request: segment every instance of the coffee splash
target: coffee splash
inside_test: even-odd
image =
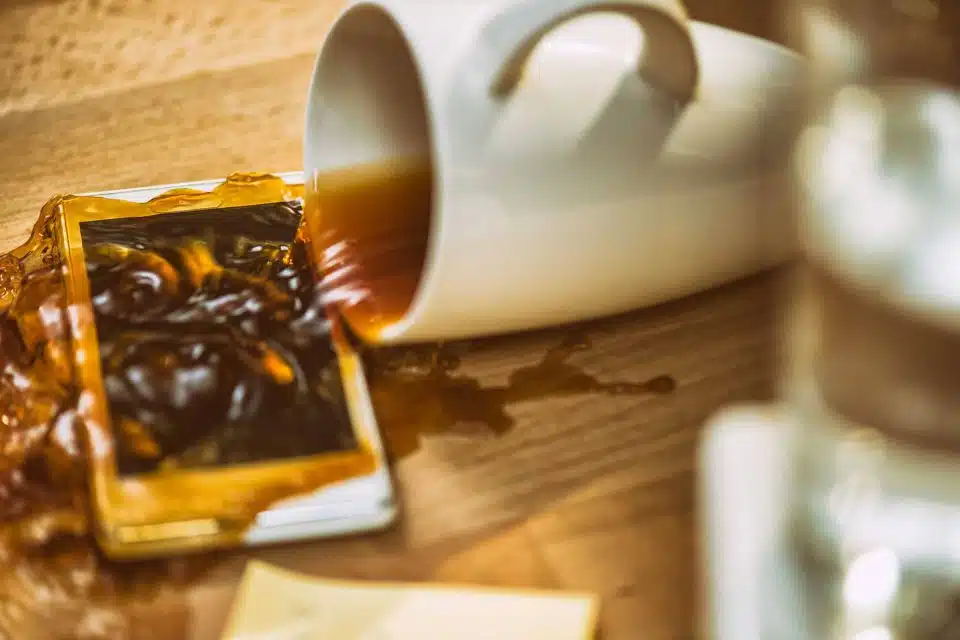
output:
[[[150,563],[131,568],[115,567],[103,560],[89,538],[85,462],[76,415],[77,396],[72,384],[62,267],[53,234],[57,199],[45,206],[28,242],[0,259],[0,568],[0,636],[29,638],[96,637],[125,637],[127,628],[120,604],[127,595],[157,588],[152,585],[169,584],[178,576],[174,563]]]
[[[54,235],[63,206],[121,218],[93,224],[85,265],[92,287],[90,305],[97,320],[98,346],[104,383],[118,428],[115,441],[120,472],[137,473],[176,466],[209,466],[211,454],[221,463],[246,463],[266,451],[280,458],[354,446],[351,429],[317,429],[312,441],[276,432],[285,407],[292,416],[344,409],[335,357],[330,347],[329,321],[319,300],[297,213],[285,204],[303,191],[274,177],[236,175],[209,194],[177,190],[143,205],[93,198],[55,198],[47,204],[28,242],[0,259],[0,565],[0,631],[42,637],[94,637],[124,637],[120,608],[140,586],[173,585],[181,563],[112,564],[100,556],[89,537],[86,436],[92,432],[78,420],[80,403],[89,401],[90,390],[81,390],[74,360],[76,328],[83,313],[67,304],[65,281],[69,272]],[[156,246],[157,225],[173,226],[166,235],[192,237],[205,216],[167,212],[207,206],[224,207],[206,213],[228,217],[200,227],[230,232],[231,220],[262,226],[260,236],[282,233],[287,243],[241,233],[209,233],[208,242]],[[249,518],[279,500],[349,476],[301,474],[252,498]],[[185,421],[200,425],[227,424],[220,439],[183,431]],[[263,412],[270,413],[273,427],[268,447],[250,427]],[[226,207],[249,199],[257,202],[253,218]],[[269,204],[271,219],[259,219],[264,201]],[[51,618],[44,613],[49,606],[60,612]],[[202,391],[209,401],[195,402]]]
[[[76,416],[81,397],[75,385],[70,334],[71,311],[65,305],[65,270],[54,236],[57,209],[64,199],[56,197],[44,207],[28,242],[0,258],[0,567],[0,636],[114,638],[134,637],[127,613],[130,602],[147,602],[167,592],[176,592],[203,574],[210,561],[199,558],[118,565],[100,555],[89,536],[84,431]],[[378,423],[394,457],[405,457],[418,449],[422,438],[476,426],[497,436],[515,425],[508,408],[526,401],[579,394],[630,395],[666,394],[675,390],[674,380],[664,375],[644,382],[602,382],[570,362],[573,355],[590,347],[587,335],[573,330],[535,364],[515,370],[504,385],[485,385],[460,370],[460,353],[466,345],[430,345],[413,349],[363,350]],[[282,201],[300,193],[270,175],[234,175],[211,193],[180,190],[159,197],[170,210],[200,206],[215,207],[250,199]],[[217,266],[200,261],[182,260],[184,276]],[[341,295],[334,283],[325,282],[317,294],[326,302]],[[136,282],[161,285],[165,280],[150,277]],[[163,273],[163,264],[144,258]],[[261,266],[268,270],[275,260],[267,259]]]
[[[80,223],[102,375],[115,432],[117,465],[123,475],[175,469],[202,469],[294,458],[358,448],[349,420],[328,318],[315,293],[318,285],[303,242],[294,242],[301,217],[297,202],[282,202]]]

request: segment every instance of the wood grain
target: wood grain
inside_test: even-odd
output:
[[[198,74],[179,81],[51,108],[10,114],[0,119],[0,195],[3,199],[3,219],[0,223],[0,250],[21,241],[44,201],[53,194],[129,187],[223,176],[238,170],[284,171],[299,168],[304,105],[313,56],[300,57],[227,71]]]
[[[227,0],[174,0],[156,3],[152,0],[51,0],[0,5],[0,113],[52,106],[182,78],[200,72],[230,69],[315,52],[329,23],[342,4],[337,0],[246,0],[240,3]]]
[[[510,409],[518,425],[504,436],[437,435],[423,438],[419,451],[398,463],[395,474],[402,494],[402,524],[384,535],[262,550],[252,554],[266,561],[324,576],[424,580],[594,590],[603,596],[602,626],[607,640],[690,638],[694,631],[697,562],[694,475],[699,426],[715,409],[732,402],[765,399],[771,395],[778,363],[776,325],[784,307],[783,273],[772,273],[654,309],[591,323],[585,327],[594,346],[574,359],[588,372],[602,379],[642,381],[666,373],[678,381],[678,390],[669,397],[604,397],[591,395],[529,402]],[[244,9],[244,18],[224,37],[223,24],[197,14],[186,21],[207,35],[151,31],[140,46],[157,46],[157,55],[181,46],[191,50],[183,65],[163,69],[106,48],[90,59],[98,68],[66,82],[49,69],[0,88],[9,113],[0,117],[0,249],[21,241],[45,199],[54,194],[224,176],[233,170],[286,170],[300,166],[302,111],[315,43],[338,2],[318,0],[244,3],[287,8],[285,24],[264,25],[256,9]],[[38,22],[57,16],[64,39],[75,36],[71,24],[88,25],[84,33],[95,31],[81,12],[68,19],[66,6],[86,7],[90,12],[123,6],[124,14],[108,21],[117,34],[136,32],[156,17],[152,2],[24,1],[0,7],[0,43],[14,38],[14,50],[0,48],[0,81],[18,76],[10,70],[30,50],[46,55]],[[494,384],[504,381],[513,369],[535,362],[566,330],[555,330],[483,341],[471,345],[463,367],[482,381]],[[246,554],[223,556],[201,585],[183,596],[194,613],[193,639],[216,638]],[[221,15],[229,3],[210,1],[157,3],[165,12]],[[744,1],[731,11],[727,23],[759,29],[764,20]],[[248,45],[265,29],[278,41],[255,51]],[[290,42],[300,30],[311,32],[312,42]]]
[[[172,0],[19,0],[0,2],[0,114],[53,106],[184,78],[194,74],[235,68],[315,53],[331,20],[343,5],[342,0]],[[761,36],[777,38],[778,32],[776,16],[781,2],[762,0],[686,0],[692,17]]]

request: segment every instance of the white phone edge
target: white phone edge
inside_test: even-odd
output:
[[[350,415],[356,429],[360,429],[372,447],[377,460],[376,470],[370,474],[325,487],[309,495],[295,498],[277,504],[260,514],[245,536],[245,545],[252,546],[311,540],[377,531],[389,527],[396,519],[398,511],[392,479],[382,438],[378,428],[366,379],[362,367],[357,367],[356,380],[344,381],[344,385],[352,383],[357,391],[355,411],[363,415]],[[208,191],[225,181],[221,179],[197,181],[87,193],[83,195],[138,202],[145,202],[170,190],[185,188]],[[285,172],[273,174],[291,184],[301,184],[303,177],[302,172]]]

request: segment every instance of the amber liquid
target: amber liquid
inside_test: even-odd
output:
[[[27,244],[0,258],[0,637],[70,638],[184,637],[186,620],[164,619],[170,630],[145,635],[129,624],[129,606],[148,601],[159,592],[176,593],[203,572],[208,562],[202,559],[118,565],[103,560],[88,533],[85,451],[77,418],[77,390],[64,289],[65,267],[53,237],[57,198],[46,205]],[[183,246],[157,251],[135,246],[140,262],[122,251],[93,260],[94,272],[105,267],[118,279],[103,278],[95,289],[105,318],[115,309],[124,309],[127,320],[156,303],[178,300],[181,320],[214,319],[235,313],[260,338],[284,337],[274,343],[285,353],[322,335],[324,324],[316,309],[335,301],[361,337],[372,337],[404,314],[414,298],[426,257],[431,197],[430,173],[419,167],[390,166],[345,172],[308,188],[306,217],[313,237],[323,238],[310,252],[323,267],[317,289],[306,295],[304,261],[295,243],[286,250],[282,241],[248,244],[212,260],[184,259]],[[590,348],[590,337],[582,327],[563,331],[539,361],[515,370],[504,385],[486,385],[460,371],[461,359],[468,358],[473,345],[464,343],[381,350],[365,347],[364,359],[377,421],[394,459],[414,454],[425,437],[440,437],[465,425],[499,435],[515,426],[510,407],[515,403],[580,394],[621,395],[671,394],[676,385],[669,375],[642,381],[601,381],[575,364],[577,354]],[[278,190],[275,177],[237,174],[212,194],[174,193],[161,198],[216,207],[227,198],[235,205],[247,198],[263,203]],[[153,465],[165,449],[184,456],[195,440],[170,437],[138,442],[135,428],[129,444],[134,459]],[[235,273],[220,280],[222,296],[209,296],[175,295],[170,281],[190,279],[199,270]],[[288,377],[277,360],[260,353],[250,366],[281,386]],[[176,366],[154,370],[169,373],[185,370],[176,358],[192,357],[188,344],[145,359]],[[235,284],[248,281],[251,273],[263,276],[239,305]],[[184,405],[185,416],[213,409],[201,396]],[[155,382],[141,386],[139,393],[150,395],[171,387]],[[197,346],[219,330],[202,321],[208,332],[193,335]],[[169,270],[153,258],[169,250]],[[142,424],[156,418],[135,415],[138,401],[129,413]],[[267,291],[275,286],[284,294],[278,298]],[[136,355],[145,348],[128,341]],[[289,365],[298,358],[280,358]]]
[[[316,261],[324,275],[324,286],[327,298],[336,304],[354,332],[366,342],[376,343],[382,330],[403,318],[413,304],[426,263],[433,207],[433,175],[427,162],[399,161],[394,163],[365,166],[314,175],[306,186],[305,212],[312,238]]]

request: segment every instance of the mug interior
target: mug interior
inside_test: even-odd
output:
[[[377,342],[411,312],[424,275],[434,213],[434,155],[424,88],[413,52],[400,27],[388,13],[376,5],[360,4],[346,11],[330,30],[318,59],[308,101],[305,143],[306,204],[305,208],[314,254],[324,275],[324,294],[337,306],[352,329],[364,341]]]

